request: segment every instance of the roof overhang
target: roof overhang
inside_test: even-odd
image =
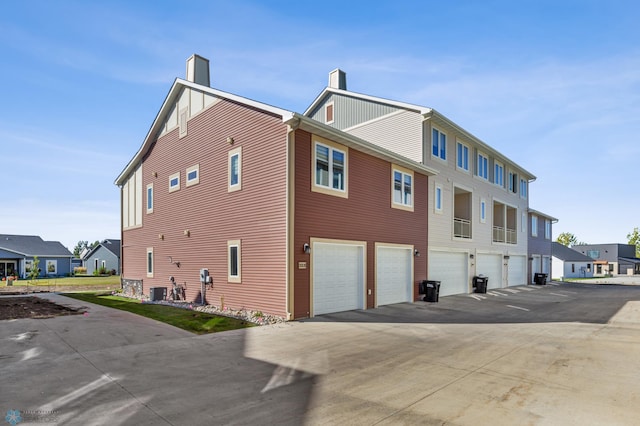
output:
[[[549,219],[553,222],[551,223],[556,223],[560,220],[547,214],[541,212],[537,210],[530,208],[528,210],[529,213]]]

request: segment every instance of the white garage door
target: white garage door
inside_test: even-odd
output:
[[[550,274],[551,258],[548,256],[543,256],[542,261],[542,273]],[[550,278],[550,276],[547,277]]]
[[[477,254],[476,270],[476,274],[488,277],[487,288],[502,288],[502,270],[503,266],[502,259],[502,255],[498,254]]]
[[[529,282],[529,283],[533,283],[534,281],[535,273],[539,273],[541,272],[542,264],[542,260],[540,255],[533,255],[532,258],[531,276]]]
[[[316,315],[364,308],[364,246],[358,245],[314,242],[312,249],[313,285],[313,314]]]
[[[429,268],[428,279],[441,282],[440,292],[440,296],[459,294],[465,294],[469,292],[468,263],[468,253],[461,252],[430,251],[428,261]]]
[[[511,255],[508,261],[508,286],[513,286],[522,285],[526,284],[526,256],[517,256]]]
[[[412,248],[384,246],[378,246],[376,249],[376,289],[377,295],[376,304],[379,306],[396,303],[409,302],[413,301],[412,275]]]

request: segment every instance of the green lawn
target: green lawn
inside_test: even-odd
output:
[[[130,312],[172,325],[197,334],[202,334],[219,332],[255,326],[252,323],[238,319],[215,315],[196,311],[157,304],[143,303],[137,300],[118,296],[107,295],[98,293],[64,293],[65,296],[84,301]]]
[[[120,285],[120,275],[114,275],[112,276],[90,276],[51,278],[40,278],[33,281],[26,279],[21,279],[13,282],[13,286],[116,286]],[[1,284],[6,286],[6,281]]]

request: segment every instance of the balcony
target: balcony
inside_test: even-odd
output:
[[[517,244],[517,231],[514,229],[506,228],[497,226],[493,226],[493,242],[512,244]]]
[[[471,224],[470,220],[459,218],[454,218],[454,237],[458,238],[471,239]]]

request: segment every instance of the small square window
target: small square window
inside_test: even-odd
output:
[[[173,192],[179,190],[180,188],[180,174],[179,172],[174,174],[169,177],[169,192]]]
[[[186,187],[197,184],[199,183],[199,164],[193,166],[186,169]]]

